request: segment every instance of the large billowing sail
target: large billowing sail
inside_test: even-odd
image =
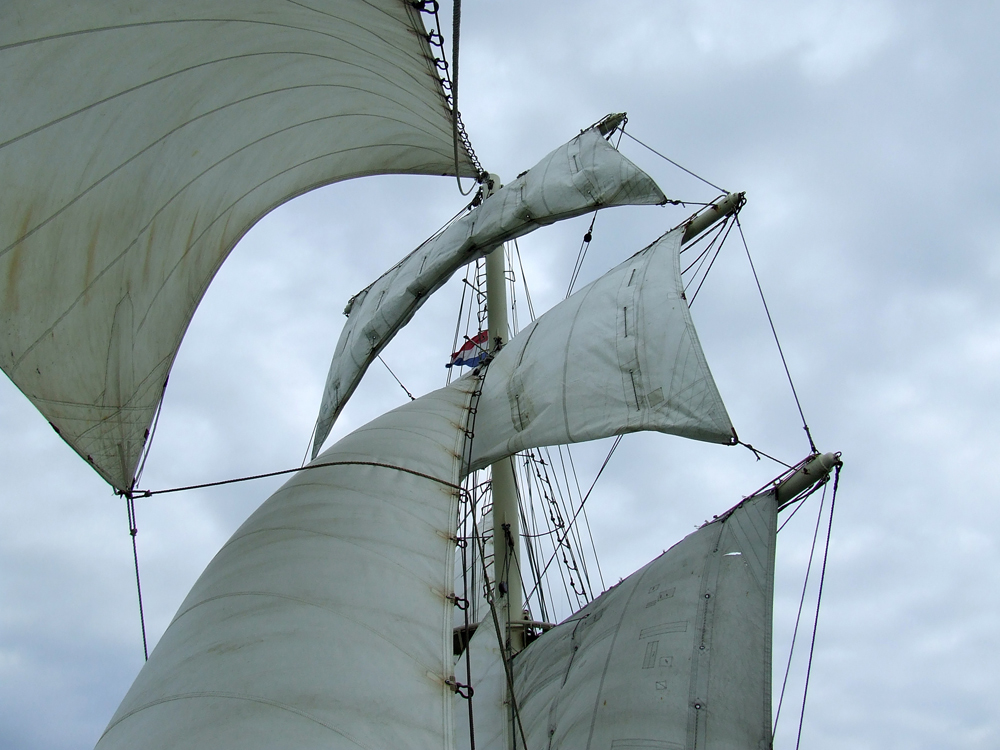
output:
[[[679,266],[679,252],[683,230],[672,231],[543,315],[513,338],[490,364],[477,408],[472,468],[480,468],[527,448],[584,441],[639,430],[654,430],[712,442],[733,443],[733,428],[704,357],[684,295]]]
[[[732,512],[701,528],[557,627],[544,634],[514,659],[517,735],[522,728],[529,748],[617,749],[636,748],[715,750],[771,748],[771,626],[776,502],[772,491],[746,500]]]
[[[483,256],[502,242],[525,234],[538,227],[603,207],[663,203],[666,199],[654,181],[611,146],[594,126],[546,156],[539,164],[493,194],[479,206],[421,245],[394,268],[353,299],[348,309],[349,319],[341,333],[329,371],[314,438],[313,457],[317,454],[341,410],[356,388],[368,366],[430,295],[444,284],[457,269]]]
[[[442,389],[380,417],[337,443],[316,462],[329,465],[300,472],[256,511],[221,550],[192,589],[107,728],[97,748],[249,750],[280,747],[369,748],[448,748],[452,747],[453,599],[456,515],[472,380],[460,386]]]
[[[0,169],[4,182],[0,205],[0,366],[79,454],[117,488],[128,489],[181,337],[209,282],[238,239],[264,214],[295,195],[338,180],[377,173],[453,174],[456,170],[451,119],[419,12],[402,0],[271,2],[263,0],[205,0],[76,2],[72,0],[15,0],[0,5]],[[462,146],[457,169],[466,176],[476,171]]]

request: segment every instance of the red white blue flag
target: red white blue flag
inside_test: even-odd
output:
[[[451,359],[449,363],[445,365],[447,369],[456,366],[460,366],[475,367],[483,361],[488,353],[486,348],[488,343],[488,332],[484,330],[480,332],[473,338],[467,338],[466,343],[456,352],[451,355]]]

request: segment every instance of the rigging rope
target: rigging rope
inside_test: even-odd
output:
[[[789,676],[793,656],[797,639],[797,635],[807,590],[811,568],[813,562],[823,510],[825,504],[826,488],[825,484],[819,505],[811,548],[801,593],[784,677],[772,729],[772,739],[776,732]],[[791,516],[784,522],[787,523]],[[801,503],[795,512],[801,507]]]
[[[373,461],[349,461],[332,461],[310,464],[306,466],[204,483],[157,490],[136,490],[132,495],[146,498],[158,495],[215,487],[273,477],[332,466],[343,465],[368,466],[392,469],[418,476],[455,489],[461,489],[461,485],[456,485],[431,475],[401,466]]]
[[[825,580],[825,576],[832,530],[832,525],[839,480],[841,466],[837,465],[835,469],[834,483],[831,498],[827,535],[821,571],[812,636],[805,680],[796,745],[796,750],[800,747],[805,708],[813,658],[814,654],[820,607]]]
[[[574,514],[570,521],[569,526],[574,524],[596,484],[622,439],[623,435],[617,435],[611,449],[606,457],[586,494],[582,499],[579,507]],[[543,577],[558,553],[554,552],[543,569],[541,574]],[[534,589],[525,597],[526,601],[534,592]],[[539,584],[537,582],[534,587],[537,588]]]
[[[728,191],[714,184],[690,170],[681,165],[657,151],[623,129],[622,133],[637,143],[681,170],[692,176],[713,188],[728,195]]]
[[[433,61],[446,103],[452,112],[453,140],[456,179],[460,193],[465,196],[473,191],[475,184],[467,191],[462,188],[460,178],[459,143],[460,141],[476,173],[477,182],[481,182],[485,173],[475,153],[458,109],[458,76],[459,42],[461,14],[461,0],[454,0],[453,9],[453,35],[454,39],[452,59],[453,77],[449,73],[449,65],[444,56],[444,37],[442,33],[439,15],[440,3],[436,0],[411,0],[411,5],[416,9],[433,17],[435,29],[424,35],[430,45],[441,50],[442,58],[434,57]]]
[[[137,534],[137,530],[134,499],[131,492],[123,493],[126,500],[130,533],[132,542],[137,589],[139,611],[144,653],[144,657],[148,662],[148,645],[144,617],[144,612],[141,588],[136,538]]]
[[[452,107],[453,115],[453,141],[456,177],[459,192],[463,195],[468,195],[475,188],[475,184],[471,186],[468,191],[463,190],[459,175],[459,147],[458,149],[460,117],[458,106],[460,23],[461,19],[461,0],[453,0],[453,47],[452,54],[453,68],[452,89],[453,103]]]
[[[589,227],[583,238],[566,293],[566,298],[570,297],[576,283],[592,239],[592,235],[598,211],[599,210],[595,210]]]
[[[756,448],[750,444],[742,441],[737,441],[737,444],[745,447],[753,453],[759,462],[761,456],[777,463],[788,469],[793,469],[793,466],[778,459]]]
[[[411,401],[416,400],[412,393],[408,390],[402,382],[391,369],[381,356],[382,355],[377,355],[377,359],[384,365],[386,369],[404,391]]]
[[[813,454],[818,452],[809,428],[783,351],[755,268],[749,250],[737,212],[735,216],[735,222],[740,234],[746,253],[771,330],[797,407],[809,442]]]

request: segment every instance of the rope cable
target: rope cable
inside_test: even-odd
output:
[[[811,548],[809,556],[804,579],[787,662],[772,729],[772,738],[776,733],[789,676],[805,599],[812,565],[825,502],[826,488],[824,483],[824,489],[818,509]]]
[[[816,609],[805,680],[796,745],[797,750],[800,745],[807,696],[815,647],[821,601],[825,579],[826,568],[832,531],[832,525],[839,480],[841,466],[837,465],[835,469],[834,482],[829,513],[827,534],[822,565],[816,604]]]
[[[809,428],[783,351],[754,265],[748,247],[738,214],[735,214],[735,222],[740,234],[746,253],[759,293],[786,375],[807,436],[811,450],[815,453],[818,453]]]
[[[609,452],[597,473],[591,485],[586,494],[583,498],[579,507],[570,522],[571,526],[575,522],[578,515],[583,508],[587,500],[591,494],[599,479],[621,441],[623,436],[618,434]],[[542,571],[543,577],[555,558],[556,554],[555,551],[546,564]],[[537,589],[538,584],[534,585]]]
[[[411,401],[416,400],[412,393],[409,391],[384,360],[381,355],[377,355],[377,359],[384,365],[386,369],[404,391]]]
[[[713,188],[728,195],[728,191],[712,183],[657,151],[623,129],[622,133],[637,143],[681,170],[692,176]]]
[[[461,489],[459,486],[428,474],[404,467],[375,461],[365,461],[349,460],[347,461],[332,461],[310,464],[306,466],[204,483],[157,490],[136,490],[133,495],[147,498],[156,495],[161,495],[193,490],[204,489],[284,475],[338,465],[371,466],[392,469],[424,478],[452,488]]]
[[[734,223],[726,221],[724,223],[725,231],[712,258],[704,272],[698,285],[688,302],[690,308],[697,296],[720,253],[721,249],[729,235]],[[720,228],[720,233],[722,232],[722,228]]]
[[[475,187],[474,183],[467,191],[463,190],[459,173],[459,157],[460,117],[458,105],[459,81],[459,54],[461,11],[461,0],[453,0],[453,32],[452,64],[453,72],[451,81],[452,85],[453,140],[456,180],[459,191],[463,196],[471,193]]]
[[[598,212],[595,208],[588,230],[584,235],[572,273],[566,294],[566,299],[570,296],[577,280],[592,239],[592,235]]]
[[[140,621],[143,642],[144,658],[147,662],[149,657],[147,636],[144,618],[144,611],[139,570],[139,564],[137,552],[137,544],[136,540],[137,532],[136,518],[134,500],[132,492],[124,493],[126,501],[129,525],[129,530],[132,542],[137,591]]]

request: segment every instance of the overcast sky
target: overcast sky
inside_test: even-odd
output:
[[[1000,420],[1000,281],[998,177],[997,8],[989,3],[879,2],[578,2],[467,2],[463,10],[460,107],[482,164],[507,181],[609,111],[628,111],[627,132],[720,186],[748,192],[742,223],[809,423],[820,449],[844,451],[844,467],[802,743],[813,748],[995,748],[1000,746],[1000,518],[993,438]],[[297,466],[307,446],[346,300],[427,237],[465,204],[452,178],[371,178],[318,190],[272,212],[240,243],[210,289],[180,349],[142,485],[156,489]],[[143,662],[125,505],[59,438],[6,378],[0,387],[0,676],[0,748],[83,748],[93,746]],[[776,474],[776,465],[756,461],[748,451],[651,435],[626,437],[589,505],[606,581],[615,582]],[[692,311],[710,364],[741,438],[785,460],[799,460],[809,449],[740,243],[729,241]],[[138,501],[138,541],[149,638],[155,643],[196,577],[240,522],[281,483],[270,481]],[[384,356],[410,390],[421,394],[443,384],[461,289],[452,283],[428,303]],[[686,217],[679,207],[603,211],[580,281],[590,281]],[[520,243],[535,307],[545,309],[562,297],[588,219],[537,232]],[[807,507],[779,536],[774,680],[780,682],[815,514]],[[334,439],[407,398],[377,362],[335,428]],[[710,200],[716,193],[626,138],[621,148],[675,199]],[[602,444],[578,450],[581,481],[589,481],[609,446]],[[783,713],[777,747],[793,747],[797,709]]]

